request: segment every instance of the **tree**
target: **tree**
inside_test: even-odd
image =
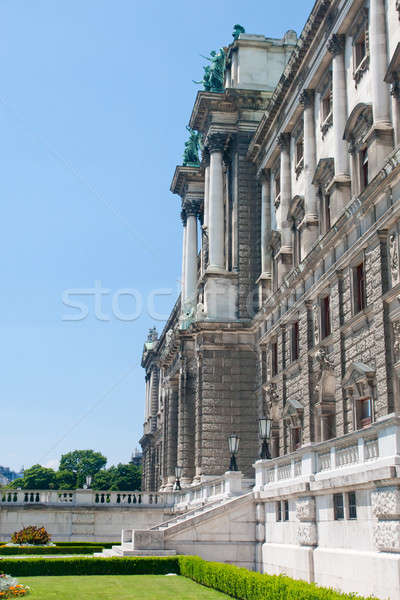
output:
[[[111,489],[111,475],[109,471],[110,470],[102,469],[94,476],[91,487],[96,490],[106,491]]]
[[[56,489],[57,485],[56,473],[53,469],[42,467],[39,463],[25,470],[23,477],[15,480],[8,486],[14,489],[19,488],[26,489],[39,490]]]
[[[77,480],[76,474],[70,471],[63,470],[59,470],[56,474],[57,488],[63,490],[70,490],[76,488]]]
[[[112,466],[108,469],[103,469],[94,476],[92,484],[93,489],[99,490],[126,491],[140,490],[141,480],[141,472],[138,467],[131,463],[125,464],[120,463],[116,466]]]
[[[99,452],[96,452],[92,450],[76,450],[65,454],[61,457],[59,469],[61,471],[68,471],[76,475],[76,485],[82,488],[88,475],[94,477],[106,464],[107,458]]]

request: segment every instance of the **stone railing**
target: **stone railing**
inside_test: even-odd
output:
[[[245,493],[254,487],[254,479],[243,479],[242,472],[226,472],[224,475],[214,479],[202,482],[197,485],[188,487],[179,492],[174,492],[174,510],[185,510],[227,498]]]
[[[141,506],[146,507],[165,507],[173,505],[173,495],[166,493],[150,493],[138,491],[126,492],[108,491],[100,492],[93,490],[83,490],[79,489],[74,491],[48,490],[0,490],[0,507],[5,505],[9,506],[34,505],[59,506],[117,506],[137,507]]]
[[[339,474],[343,470],[347,469],[360,470],[367,468],[372,463],[380,462],[381,464],[395,456],[400,456],[400,440],[400,418],[390,415],[364,429],[356,431],[334,439],[317,443],[312,443],[290,454],[269,460],[259,460],[255,463],[256,477],[256,491],[264,489],[272,485],[285,485],[292,481],[300,481],[312,476],[315,480],[328,476],[333,476],[335,471]]]

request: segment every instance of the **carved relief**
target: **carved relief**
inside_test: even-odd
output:
[[[333,371],[334,367],[334,364],[332,359],[329,355],[326,348],[322,347],[321,347],[316,354],[315,357],[319,365],[320,373],[321,375],[323,371]]]
[[[394,552],[400,552],[400,521],[381,521],[374,527],[374,540],[376,547],[379,551]]]
[[[372,492],[371,496],[372,510],[375,517],[380,518],[395,518],[400,517],[400,487],[388,487],[386,488],[382,488]]]
[[[299,498],[296,502],[296,516],[299,521],[304,522],[311,521],[315,521],[316,515],[315,502],[315,498],[311,497],[305,497]]]
[[[306,546],[317,546],[317,529],[315,523],[302,523],[298,525],[297,532],[297,540],[299,545]]]
[[[392,283],[392,287],[399,283],[400,278],[399,267],[399,257],[397,240],[397,236],[394,233],[389,236],[389,246],[390,264],[390,268]]]
[[[393,347],[394,361],[397,363],[400,359],[400,321],[397,321],[392,323],[393,339]]]
[[[314,341],[314,345],[318,345],[320,341],[319,322],[319,307],[316,303],[313,306],[313,327]]]

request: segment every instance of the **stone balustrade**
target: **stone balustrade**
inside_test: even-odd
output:
[[[174,492],[174,510],[184,510],[201,505],[244,493],[252,488],[254,484],[254,479],[243,479],[241,472],[227,472],[223,475],[214,479],[203,481],[197,485],[188,487],[179,492]]]
[[[138,491],[127,492],[111,491],[107,491],[101,492],[93,490],[83,490],[79,489],[71,491],[49,490],[4,490],[0,491],[0,506],[9,505],[19,506],[24,505],[36,505],[57,506],[61,505],[86,507],[100,505],[108,506],[155,507],[167,507],[173,505],[173,494],[167,493],[150,493]]]
[[[290,454],[269,460],[259,460],[255,463],[256,477],[255,491],[261,491],[275,485],[285,485],[292,481],[300,481],[311,478],[316,480],[339,473],[346,469],[361,470],[366,468],[372,463],[386,464],[390,459],[400,454],[399,442],[400,438],[400,421],[394,415],[390,415],[365,428],[331,440],[309,444]]]

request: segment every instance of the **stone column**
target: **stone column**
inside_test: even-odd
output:
[[[319,218],[317,189],[313,184],[313,179],[316,168],[316,145],[315,122],[315,95],[314,90],[308,89],[302,92],[300,100],[304,107],[304,135],[303,139],[304,151],[304,180],[305,184],[304,199],[304,219],[301,225],[302,233],[302,247],[301,252],[303,257],[307,255],[319,235],[318,222]]]
[[[369,23],[370,68],[374,124],[382,123],[390,125],[390,91],[388,86],[384,80],[388,65],[386,43],[385,0],[370,0]]]
[[[198,276],[197,261],[198,248],[197,233],[197,216],[199,207],[196,201],[192,200],[185,200],[185,211],[187,220],[186,227],[185,270],[185,281],[184,285],[185,291],[185,303],[192,305],[195,303],[196,289]]]
[[[261,194],[262,198],[261,217],[261,274],[259,278],[259,293],[260,307],[270,293],[272,288],[272,260],[271,239],[272,233],[271,210],[271,195],[270,170],[266,169],[261,176]]]
[[[209,137],[208,145],[210,156],[209,192],[208,203],[208,214],[209,246],[209,270],[214,271],[225,271],[224,244],[224,191],[223,184],[224,180],[223,173],[223,152],[225,137],[221,134],[214,134]]]
[[[204,151],[203,160],[205,161],[204,178],[205,176],[204,187],[203,217],[202,236],[201,268],[202,275],[207,268],[208,262],[209,251],[208,244],[208,228],[209,218],[208,214],[209,208],[209,189],[210,173],[209,156],[208,152]]]
[[[328,51],[333,55],[332,62],[332,102],[333,124],[333,147],[334,169],[334,178],[327,190],[331,197],[330,203],[331,225],[337,220],[342,212],[344,207],[350,201],[350,178],[349,161],[347,143],[343,138],[347,117],[346,73],[345,62],[345,35],[334,34],[330,39],[328,45]]]
[[[181,284],[181,307],[182,311],[183,311],[186,300],[185,280],[186,278],[185,268],[186,264],[186,241],[187,221],[186,212],[182,209],[181,216],[183,227],[183,233],[182,240],[183,238],[182,257],[182,261]]]
[[[368,159],[369,179],[373,178],[381,168],[387,155],[391,152],[393,145],[393,130],[390,119],[390,90],[388,84],[384,81],[388,64],[386,40],[385,0],[370,0],[369,25],[370,65],[372,102],[373,108],[373,125],[368,144]]]
[[[291,196],[291,182],[290,159],[290,133],[282,133],[279,137],[278,142],[281,150],[280,161],[280,180],[281,184],[280,201],[280,205],[278,209],[280,217],[279,219],[281,239],[281,245],[278,256],[278,284],[280,285],[285,275],[292,268],[292,238],[291,225],[288,217],[288,213],[290,208]]]
[[[165,441],[167,447],[166,452],[167,456],[166,467],[167,484],[166,489],[172,489],[175,481],[175,467],[177,464],[177,445],[178,423],[178,390],[177,383],[171,381],[171,386],[168,393],[168,403],[167,438]]]

